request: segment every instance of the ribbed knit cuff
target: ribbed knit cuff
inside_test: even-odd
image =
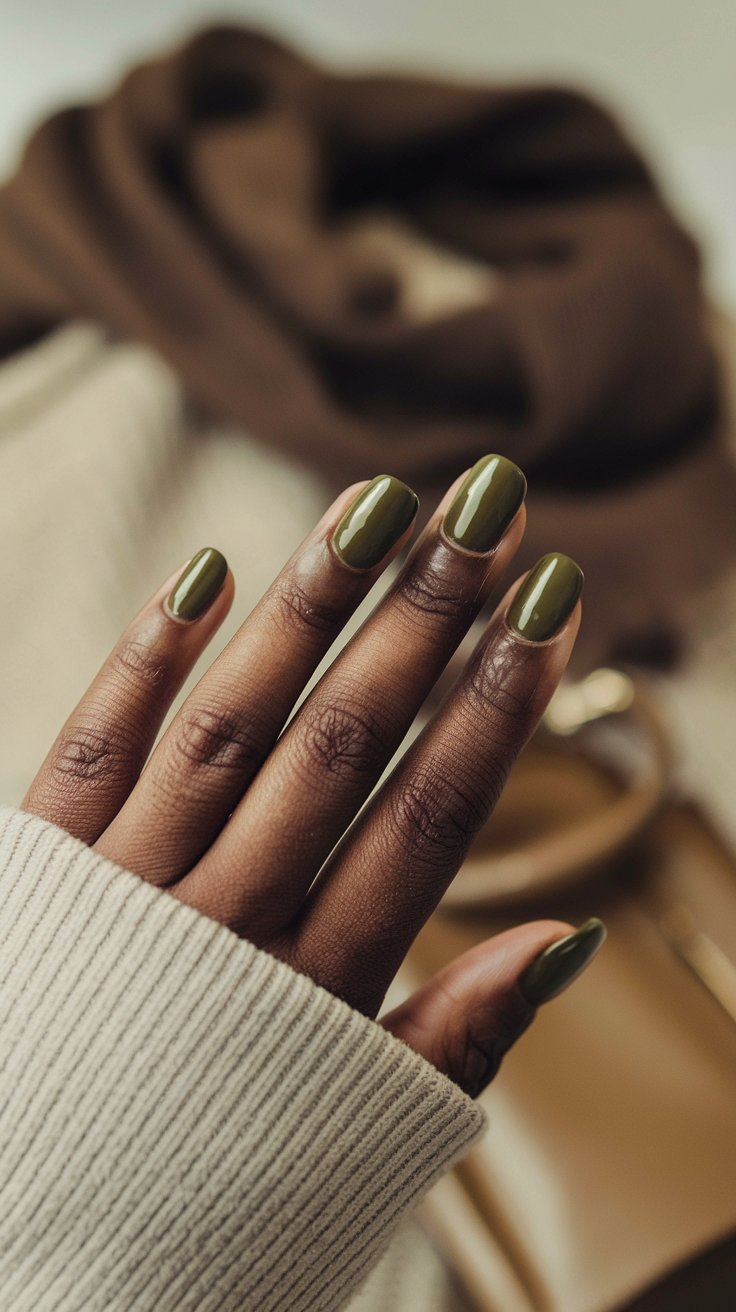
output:
[[[0,1285],[3,1312],[131,1312],[248,1312],[323,1312],[342,1307],[388,1242],[400,1218],[481,1132],[485,1118],[477,1106],[410,1049],[306,979],[217,924],[116,866],[53,825],[0,805]]]

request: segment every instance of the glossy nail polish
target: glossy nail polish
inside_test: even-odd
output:
[[[445,515],[442,527],[446,537],[467,551],[482,553],[491,550],[498,543],[524,501],[527,485],[524,474],[514,463],[499,455],[488,455],[477,462],[467,475]]]
[[[192,621],[199,617],[210,605],[220,590],[226,578],[228,567],[224,556],[214,548],[206,548],[199,551],[188,564],[175,584],[167,600],[167,606],[172,616],[182,621]]]
[[[507,622],[510,627],[527,640],[534,642],[544,641],[555,634],[572,611],[582,591],[584,576],[578,565],[568,556],[556,552],[542,557],[519,589],[507,613]]]
[[[536,1007],[557,996],[587,967],[602,946],[606,936],[606,927],[598,918],[591,918],[573,933],[548,946],[526,969],[519,978],[519,989],[527,1001]]]
[[[415,493],[401,481],[389,475],[382,475],[373,479],[356,498],[341,519],[333,535],[333,547],[340,558],[354,569],[368,569],[378,564],[411,524],[416,514],[419,502]]]

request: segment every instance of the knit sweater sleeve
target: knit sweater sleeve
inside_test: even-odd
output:
[[[171,1312],[326,1311],[343,1307],[388,1243],[400,1219],[480,1133],[484,1118],[476,1105],[406,1046],[290,968],[37,817],[0,805],[0,1283],[3,1312]]]

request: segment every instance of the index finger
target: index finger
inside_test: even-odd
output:
[[[189,871],[212,844],[272,748],[305,685],[350,616],[412,532],[418,503],[415,493],[398,480],[383,474],[370,482],[351,486],[334,502],[179,709],[125,803],[96,844],[96,849],[154,883],[170,885]]]

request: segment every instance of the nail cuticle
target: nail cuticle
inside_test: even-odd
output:
[[[497,547],[523,504],[527,486],[525,476],[515,464],[502,456],[493,454],[483,457],[469,471],[444,516],[441,531],[450,545],[472,555],[487,555]]]
[[[513,638],[515,642],[526,646],[538,648],[540,647],[551,646],[561,639],[561,628],[554,632],[549,638],[541,639],[531,639],[522,634],[512,625],[508,622],[508,615],[503,622],[507,631]]]
[[[500,539],[484,552],[475,551],[462,545],[454,539],[448,536],[445,530],[444,521],[439,527],[438,534],[443,544],[450,548],[455,556],[460,555],[477,560],[481,558],[487,563],[493,559],[502,544],[506,532],[518,515],[518,510],[509,522]]]

